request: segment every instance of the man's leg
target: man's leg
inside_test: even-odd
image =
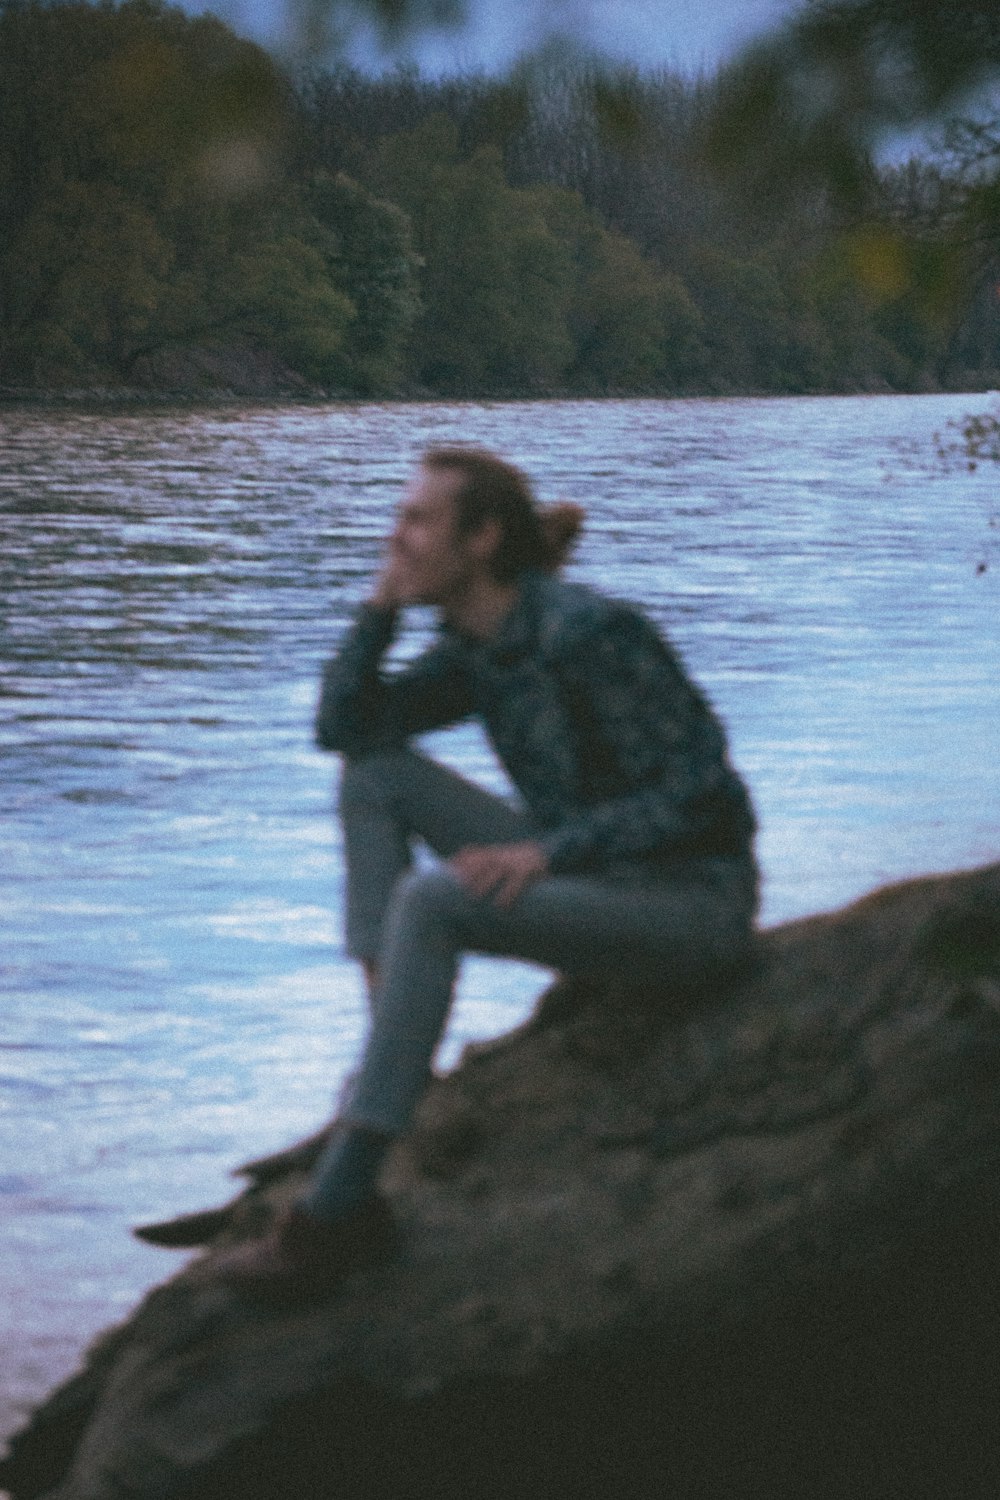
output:
[[[414,838],[419,838],[445,859],[467,845],[503,843],[531,836],[527,818],[514,807],[426,757],[404,748],[344,762],[338,806],[343,828],[346,875],[345,923],[348,952],[362,963],[371,979],[377,979],[385,918],[397,881],[411,867]]]
[[[753,871],[732,861],[708,861],[679,873],[677,883],[548,876],[526,889],[508,911],[470,895],[450,868],[408,874],[397,883],[387,921],[380,993],[348,1117],[324,1151],[304,1199],[261,1241],[235,1247],[216,1262],[219,1272],[259,1296],[323,1295],[346,1273],[392,1248],[392,1216],[375,1191],[378,1170],[391,1139],[405,1128],[424,1087],[436,1044],[444,1027],[459,955],[466,949],[521,956],[568,969],[609,970],[624,961],[632,974],[638,969],[687,980],[734,955],[748,941],[755,904]]]
[[[346,849],[348,949],[364,965],[375,1002],[362,1071],[376,1073],[381,1065],[372,1041],[395,1029],[393,1020],[379,1021],[386,975],[405,965],[406,940],[386,951],[387,911],[415,876],[406,876],[412,861],[411,841],[418,836],[444,857],[467,845],[504,842],[530,836],[526,820],[514,808],[426,758],[405,750],[371,756],[345,765],[340,798]],[[355,1081],[339,1122],[323,1149],[308,1194],[260,1240],[238,1246],[216,1261],[219,1273],[258,1296],[317,1294],[332,1287],[343,1273],[387,1249],[392,1242],[392,1219],[373,1189],[384,1154],[398,1128],[398,1108],[388,1129],[354,1113]],[[455,967],[434,986],[415,1045],[404,1039],[405,1073],[422,1084],[448,1009]],[[393,1015],[407,1010],[396,984]]]
[[[386,917],[399,881],[411,869],[413,840],[420,837],[435,853],[447,857],[467,845],[506,842],[529,836],[529,821],[511,805],[430,759],[408,750],[399,750],[344,763],[339,804],[343,828],[347,876],[346,931],[348,952],[362,962],[371,1012],[375,1015],[383,980]],[[318,1216],[333,1221],[360,1202],[371,1189],[392,1133],[356,1122],[353,1101],[357,1088],[357,1076],[346,1087],[342,1109],[350,1123],[335,1131],[321,1158],[307,1206]],[[454,980],[453,965],[439,1027],[444,1025]],[[437,1037],[429,1043],[432,1053]]]
[[[469,893],[451,869],[411,872],[398,882],[387,917],[379,1000],[347,1113],[350,1128],[339,1131],[320,1160],[304,1205],[319,1218],[334,1219],[372,1191],[379,1164],[391,1139],[405,1129],[425,1087],[436,1047],[444,1029],[460,955],[467,950],[526,958],[567,971],[609,972],[625,961],[631,971],[688,982],[735,955],[748,939],[753,913],[753,880],[724,860],[690,866],[674,883],[573,876],[547,877],[528,887],[508,911]]]

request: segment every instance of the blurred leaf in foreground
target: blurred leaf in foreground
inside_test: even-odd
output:
[[[789,26],[749,50],[726,74],[707,137],[710,159],[729,174],[738,174],[771,193],[787,189],[798,182],[822,180],[846,202],[856,201],[870,181],[870,155],[893,134],[962,114],[976,92],[1000,83],[1000,7],[995,0],[809,0]]]

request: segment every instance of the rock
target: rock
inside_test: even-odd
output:
[[[52,1397],[15,1439],[0,1478],[16,1500],[279,1500],[373,1500],[377,1497],[722,1496],[994,1495],[1000,1474],[1000,1438],[995,1431],[1000,1306],[994,1285],[1000,1186],[1000,866],[891,886],[841,911],[763,933],[755,969],[704,995],[636,994],[628,986],[559,981],[523,1027],[494,1043],[468,1049],[458,1069],[432,1083],[411,1133],[395,1149],[382,1179],[401,1228],[402,1250],[392,1263],[355,1274],[324,1304],[291,1310],[254,1307],[212,1275],[218,1248],[260,1230],[303,1182],[294,1153],[272,1171],[253,1162],[250,1186],[214,1221],[212,1243],[96,1346],[85,1369]]]

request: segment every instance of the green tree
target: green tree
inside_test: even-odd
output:
[[[594,391],[661,388],[682,389],[698,381],[705,353],[701,341],[702,319],[680,277],[660,269],[628,238],[601,225],[576,192],[557,189],[536,189],[551,229],[571,253],[575,281],[567,319],[575,351],[568,375],[573,384]]]
[[[365,396],[394,390],[403,375],[407,340],[421,309],[418,288],[420,262],[414,250],[408,217],[397,205],[373,196],[347,175],[318,172],[308,184],[306,206],[327,233],[326,263],[329,275],[350,300],[354,314],[331,365],[332,383],[345,384]]]
[[[436,388],[457,391],[514,385],[541,388],[559,380],[572,351],[564,320],[572,283],[568,254],[549,230],[536,199],[507,185],[499,152],[493,147],[481,148],[462,161],[456,126],[440,113],[412,131],[392,135],[374,145],[367,168],[375,187],[405,208],[412,223],[416,247],[424,263],[421,284],[423,314],[415,325],[412,346],[417,378]]]
[[[331,367],[356,313],[324,254],[325,230],[309,212],[290,168],[291,90],[274,61],[209,17],[193,19],[145,0],[113,5],[10,3],[0,3],[0,104],[5,122],[0,147],[0,379],[37,382],[86,377],[128,379],[139,364],[165,348],[245,340],[271,352],[311,379],[320,379]]]

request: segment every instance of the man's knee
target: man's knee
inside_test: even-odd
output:
[[[345,758],[342,768],[338,796],[338,810],[343,818],[364,809],[391,805],[402,780],[416,757],[407,748],[373,753],[357,758]]]
[[[411,869],[398,880],[394,893],[394,904],[402,920],[411,923],[415,922],[421,925],[452,921],[459,915],[468,897],[457,875],[448,865],[441,865],[433,868]]]

